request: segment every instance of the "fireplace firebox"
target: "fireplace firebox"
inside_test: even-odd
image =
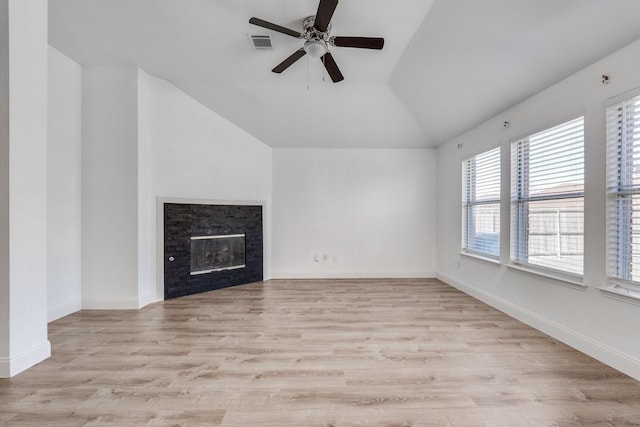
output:
[[[245,234],[237,234],[235,235],[207,236],[197,236],[191,237],[191,275],[204,274],[231,269],[245,268]]]

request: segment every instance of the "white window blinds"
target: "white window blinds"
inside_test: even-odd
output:
[[[500,249],[499,243],[500,237],[500,147],[494,149],[465,160],[462,165],[462,210],[462,245],[464,250],[498,258]]]
[[[640,95],[611,105],[607,109],[607,151],[608,235],[608,273],[611,278],[631,282],[628,286],[637,286],[640,281]]]
[[[511,258],[514,263],[531,265],[581,275],[583,271],[584,223],[584,118],[581,117],[532,135],[512,143],[511,222]]]

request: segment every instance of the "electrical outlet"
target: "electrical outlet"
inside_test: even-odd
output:
[[[314,254],[314,261],[316,262],[320,262],[320,255],[318,254]]]

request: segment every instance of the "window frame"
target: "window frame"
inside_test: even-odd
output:
[[[502,147],[499,145],[475,155],[462,161],[462,226],[461,249],[463,254],[468,255],[486,258],[492,261],[499,261],[501,249],[500,240],[501,200]],[[479,206],[486,206],[489,205],[496,205],[499,223],[497,229],[497,253],[481,250],[476,247],[472,247],[472,243],[477,237],[475,226],[476,221],[475,208]],[[478,186],[477,169],[477,162],[481,156],[496,156],[496,159],[490,159],[497,163],[486,170],[492,172],[497,172],[498,188],[497,198],[484,198],[477,200],[475,191]],[[488,179],[495,179],[495,177],[489,174]]]
[[[575,284],[580,284],[584,276],[584,237],[582,243],[582,272],[577,272],[567,268],[556,268],[546,265],[529,262],[529,243],[531,235],[531,222],[529,218],[529,203],[534,202],[570,200],[582,199],[582,236],[584,236],[585,170],[585,116],[583,111],[564,120],[555,122],[538,130],[512,140],[510,144],[511,189],[510,194],[510,248],[509,253],[510,265],[519,269],[523,269]],[[538,195],[530,195],[531,168],[529,150],[530,139],[579,120],[583,121],[581,130],[582,136],[581,144],[582,156],[582,191],[569,191]],[[526,150],[521,148],[521,144],[527,144]],[[560,228],[557,233],[561,233]]]
[[[640,168],[640,160],[636,161],[625,157],[626,161],[621,158],[626,153],[633,152],[634,147],[640,150],[640,137],[637,141],[629,140],[624,136],[630,134],[627,128],[629,124],[624,118],[626,109],[630,103],[638,104],[633,110],[640,113],[640,88],[610,99],[606,105],[606,154],[607,166],[606,171],[607,187],[606,191],[607,201],[606,230],[607,235],[606,260],[607,281],[615,288],[620,288],[635,294],[640,293],[640,280],[634,280],[630,277],[634,254],[632,243],[633,229],[620,238],[622,223],[631,221],[631,217],[633,213],[633,205],[632,196],[640,197],[640,184],[636,185],[629,183],[629,173],[633,173],[634,168]],[[610,120],[613,109],[620,111],[617,117],[622,117],[612,126]],[[640,134],[640,115],[632,126],[631,133],[636,132]],[[631,208],[621,208],[620,201],[627,199],[626,205]],[[612,137],[612,129],[615,129],[617,138]],[[640,249],[636,255],[640,256]],[[611,158],[616,158],[615,163]],[[622,250],[625,246],[628,250]]]

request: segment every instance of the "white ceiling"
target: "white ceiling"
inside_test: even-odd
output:
[[[83,65],[137,65],[151,74],[171,82],[208,107],[273,147],[434,147],[640,37],[640,0],[341,0],[332,21],[332,35],[384,36],[386,47],[381,51],[333,47],[332,53],[346,80],[335,85],[325,74],[319,60],[304,58],[279,75],[269,71],[303,44],[300,40],[248,24],[252,16],[301,31],[301,19],[316,12],[318,0],[49,0],[49,36],[51,45]],[[249,43],[249,34],[272,35],[274,50],[254,51]]]

